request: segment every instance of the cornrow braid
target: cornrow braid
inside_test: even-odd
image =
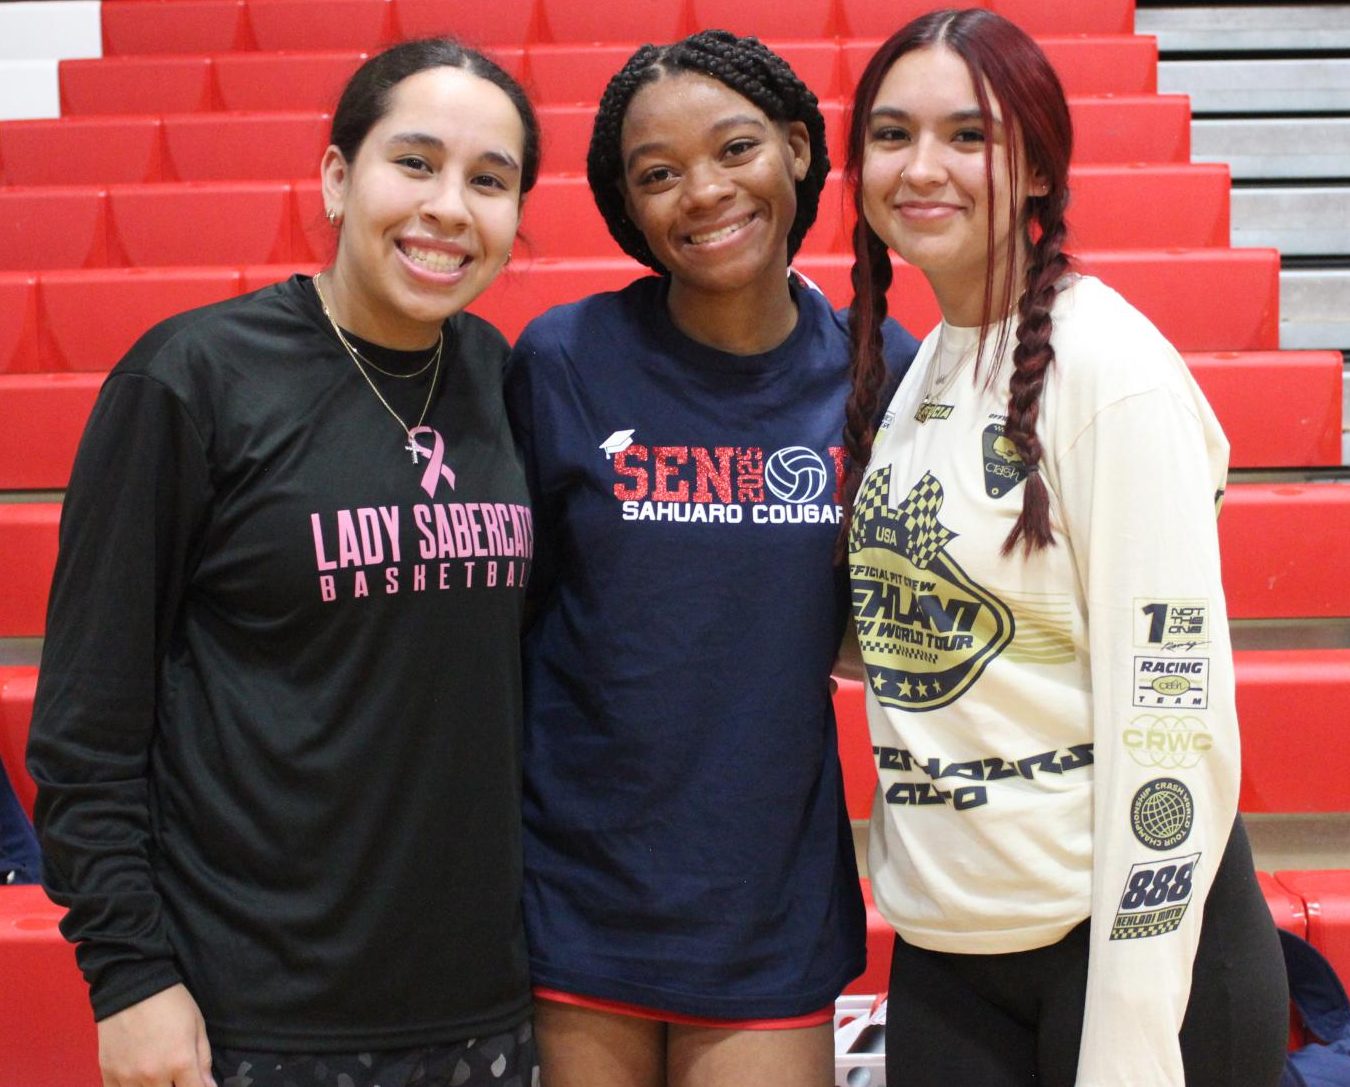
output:
[[[796,183],[797,209],[787,240],[789,262],[793,258],[814,220],[830,166],[825,139],[825,124],[816,97],[784,60],[753,37],[740,37],[723,30],[704,30],[668,46],[642,45],[608,83],[596,114],[587,159],[587,175],[595,202],[610,232],[623,251],[660,274],[668,271],[651,251],[641,231],[627,215],[624,196],[625,177],[621,146],[623,122],[631,101],[641,87],[678,71],[700,74],[713,78],[749,100],[774,122],[802,122],[808,131],[811,159],[806,175]]]
[[[1000,550],[1006,556],[1021,542],[1024,555],[1055,544],[1050,525],[1048,490],[1039,470],[1043,451],[1036,430],[1046,373],[1056,356],[1050,340],[1052,329],[1051,311],[1062,280],[1071,265],[1062,248],[1067,232],[1064,215],[1068,192],[1062,188],[1049,198],[1032,201],[1040,228],[1040,237],[1030,245],[1025,287],[1018,301],[1019,321],[1016,334],[1005,434],[1014,444],[1027,470],[1022,511]]]

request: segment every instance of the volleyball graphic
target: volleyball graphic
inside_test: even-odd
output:
[[[781,449],[772,454],[765,464],[764,479],[768,488],[774,496],[783,501],[797,504],[809,502],[818,497],[825,488],[828,475],[825,464],[819,455],[807,447],[795,446]]]

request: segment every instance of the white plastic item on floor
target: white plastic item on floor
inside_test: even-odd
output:
[[[835,1062],[835,1087],[885,1087],[885,1047],[886,997],[882,996],[842,996],[836,1001],[834,1020]]]

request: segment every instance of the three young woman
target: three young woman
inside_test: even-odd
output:
[[[1269,1087],[1279,1078],[1287,1020],[1282,961],[1237,811],[1239,740],[1214,513],[1225,486],[1228,444],[1181,358],[1146,319],[1097,279],[1075,273],[1064,251],[1071,131],[1063,90],[1041,51],[1015,26],[985,10],[935,12],[905,26],[883,45],[861,77],[849,136],[848,175],[856,190],[854,387],[849,401],[850,551],[855,622],[866,668],[868,712],[881,780],[870,837],[870,873],[878,906],[897,929],[887,1026],[888,1083],[1061,1087]],[[888,249],[925,273],[944,315],[876,427],[883,371],[875,340],[891,276]]]
[[[840,775],[828,678],[847,607],[835,563],[848,347],[846,319],[787,271],[814,217],[829,165],[817,100],[782,60],[755,40],[709,30],[669,46],[640,48],[609,84],[599,108],[587,165],[592,192],[616,242],[659,275],[551,311],[528,325],[513,354],[507,395],[536,505],[540,557],[529,587],[537,611],[526,641],[525,903],[543,1081],[549,1087],[723,1084],[822,1087],[833,1082],[832,1002],[864,963],[864,918]],[[890,366],[902,369],[915,344],[893,323],[885,332]]]
[[[527,492],[505,417],[500,385],[508,345],[494,329],[463,311],[505,264],[538,166],[538,124],[518,85],[488,59],[449,41],[404,43],[365,63],[342,94],[322,168],[325,209],[338,237],[330,268],[168,320],[146,334],[111,373],[94,410],[68,488],[30,746],[50,892],[70,909],[63,925],[91,987],[106,1087],[229,1084],[531,1083],[530,991],[520,911],[520,614],[534,544]]]

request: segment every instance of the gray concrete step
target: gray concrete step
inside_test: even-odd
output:
[[[1350,350],[1350,269],[1342,268],[1283,269],[1280,274],[1280,348],[1285,349],[1323,349]]]
[[[1190,95],[1193,115],[1218,113],[1283,114],[1350,112],[1350,58],[1300,58],[1296,59],[1164,60],[1158,66],[1158,90],[1163,93],[1183,93]]]
[[[1305,187],[1291,186],[1247,188],[1237,187],[1231,191],[1231,245],[1278,248],[1285,256],[1321,256],[1350,253],[1350,185]]]
[[[1265,6],[1241,5],[1166,7],[1138,7],[1134,26],[1138,34],[1156,35],[1161,53],[1205,52],[1257,52],[1350,49],[1350,4],[1322,4]]]
[[[1298,118],[1242,119],[1197,119],[1192,122],[1192,161],[1228,163],[1235,180],[1300,178],[1305,179],[1350,179],[1350,118]]]

